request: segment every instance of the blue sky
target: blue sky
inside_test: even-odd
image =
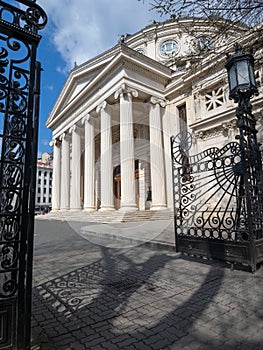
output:
[[[113,46],[117,43],[119,35],[127,33],[132,34],[146,26],[150,20],[162,21],[166,18],[160,18],[155,11],[149,11],[149,1],[125,0],[38,0],[37,3],[44,8],[48,16],[48,23],[45,29],[40,32],[42,39],[38,51],[38,59],[42,64],[43,70],[41,78],[41,98],[40,113],[39,136],[39,154],[48,151],[53,151],[49,144],[52,136],[51,131],[46,128],[45,123],[66,80],[68,73],[73,67],[75,62],[79,65]]]

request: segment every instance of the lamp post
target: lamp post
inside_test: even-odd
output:
[[[226,66],[228,74],[229,86],[230,93],[229,94],[230,99],[234,99],[235,102],[241,102],[241,100],[245,98],[250,99],[254,95],[258,95],[258,91],[255,79],[254,68],[254,58],[251,52],[245,52],[239,44],[236,44],[235,49],[235,53],[232,55],[227,54],[227,61]]]
[[[228,73],[229,87],[229,98],[234,100],[238,105],[236,109],[237,125],[239,129],[239,135],[235,136],[239,140],[240,148],[240,162],[234,166],[234,170],[240,177],[237,205],[236,228],[239,236],[237,240],[244,240],[249,241],[251,265],[252,271],[256,271],[257,259],[257,248],[256,246],[257,240],[262,240],[263,236],[262,232],[263,222],[262,216],[263,210],[262,202],[263,198],[263,184],[261,154],[257,140],[256,120],[252,113],[252,106],[249,99],[258,94],[254,71],[254,58],[251,52],[245,52],[238,43],[235,47],[235,53],[227,56],[226,68]]]

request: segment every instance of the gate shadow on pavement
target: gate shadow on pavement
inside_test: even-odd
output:
[[[207,273],[200,277],[196,277],[193,273],[187,282],[187,271],[180,271],[180,263],[177,272],[175,267],[178,261],[182,261],[181,257],[177,254],[156,253],[140,263],[134,263],[130,257],[124,252],[102,248],[103,256],[100,260],[42,284],[33,289],[33,307],[34,343],[37,337],[44,338],[41,349],[55,350],[102,349],[151,349],[155,350],[168,349],[218,349],[233,350],[233,345],[223,344],[220,337],[210,340],[205,336],[206,330],[200,334],[193,329],[193,325],[201,318],[203,313],[219,292],[224,275],[225,269],[207,265]],[[244,350],[253,346],[252,342],[244,345]],[[209,326],[210,320],[206,318],[205,323]]]

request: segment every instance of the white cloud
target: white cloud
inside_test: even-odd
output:
[[[48,146],[50,141],[51,140],[45,139],[43,139],[42,138],[41,143],[43,146]]]
[[[53,85],[49,84],[45,86],[46,89],[50,91],[53,91],[54,87]]]
[[[48,15],[49,21],[49,29],[52,41],[58,51],[66,63],[66,69],[71,69],[76,61],[78,65],[99,54],[105,50],[117,44],[118,35],[128,33],[132,34],[148,24],[150,19],[158,19],[156,13],[148,11],[148,5],[142,1],[132,0],[39,0],[39,4],[44,8]]]

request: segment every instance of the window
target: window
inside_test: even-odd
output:
[[[49,194],[52,194],[52,189],[50,187],[49,192]]]
[[[47,171],[45,171],[44,174],[45,178],[47,175]]]
[[[43,201],[44,204],[46,202],[46,198],[44,196]]]
[[[45,186],[47,181],[47,180],[45,178],[44,183]]]
[[[189,137],[187,131],[188,127],[187,125],[187,121],[186,104],[183,105],[179,107],[178,106],[179,116],[179,124],[180,136],[182,148],[181,147],[182,167],[182,174],[183,178],[185,181],[189,181],[191,177],[191,168],[189,162],[189,147],[188,143]]]
[[[184,105],[178,107],[179,115],[179,129],[181,134],[185,134],[183,133],[187,132],[187,119],[186,108],[186,104],[182,104]]]
[[[41,176],[41,171],[38,171],[38,175]]]
[[[41,179],[38,179],[38,184],[41,184]]]
[[[38,193],[41,193],[41,189],[39,187],[38,189]]]
[[[44,188],[44,194],[46,194],[46,188]]]
[[[40,203],[40,197],[37,197],[37,203]]]
[[[205,100],[206,110],[209,111],[213,110],[224,105],[225,102],[224,97],[224,92],[222,87],[218,87],[211,91],[205,93]]]
[[[170,57],[178,53],[179,49],[180,49],[180,45],[179,45],[178,41],[174,40],[167,40],[163,42],[160,47],[160,54],[165,57]]]

